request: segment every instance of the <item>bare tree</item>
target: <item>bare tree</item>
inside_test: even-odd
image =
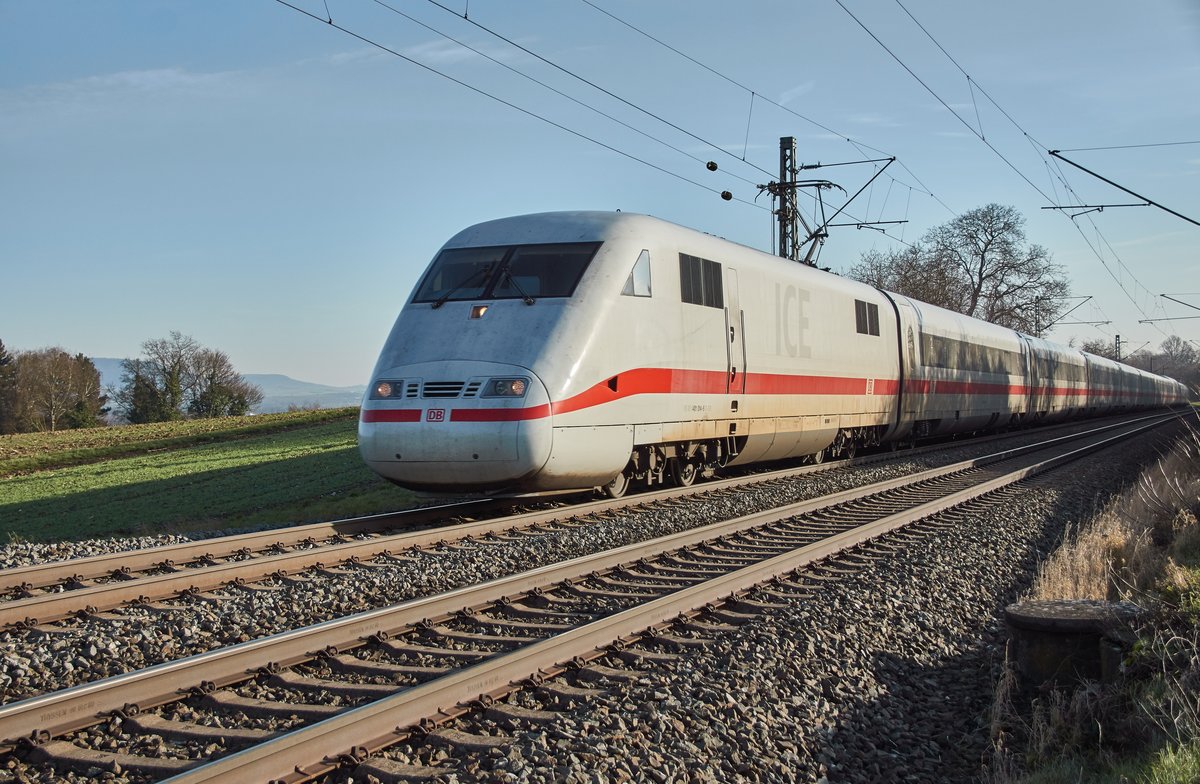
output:
[[[202,348],[194,339],[177,331],[171,331],[168,338],[146,340],[141,346],[149,375],[155,379],[162,397],[162,411],[170,412],[169,419],[182,418],[185,405],[194,388],[193,367],[196,355]]]
[[[261,402],[263,396],[260,388],[247,382],[234,368],[226,353],[204,347],[192,338],[173,330],[167,339],[148,340],[142,344],[143,358],[123,361],[122,385],[113,394],[118,410],[126,420],[132,423],[154,422],[191,417],[206,418],[245,414]]]
[[[202,348],[194,355],[192,369],[193,384],[188,407],[189,414],[199,417],[237,416],[247,413],[263,400],[262,389],[247,382],[235,369],[228,356],[222,351]]]
[[[861,262],[848,270],[848,276],[876,287],[955,311],[961,311],[966,295],[965,287],[956,273],[956,269],[943,258],[939,258],[927,253],[921,244],[916,244],[900,250],[884,251],[871,250],[863,255]]]
[[[850,277],[981,319],[1032,334],[1040,334],[1065,308],[1064,298],[1070,290],[1061,266],[1054,263],[1045,247],[1027,242],[1024,230],[1025,219],[1014,207],[990,204],[961,215],[947,223],[930,230],[919,242],[905,250],[883,254],[873,251],[863,256],[862,262],[848,271]]]
[[[1166,338],[1161,345],[1161,354],[1154,357],[1154,371],[1161,374],[1170,376],[1184,383],[1194,387],[1200,384],[1200,353],[1193,344],[1175,335],[1171,335]]]
[[[1085,340],[1078,348],[1083,352],[1110,359],[1117,359],[1117,349],[1115,341],[1106,341],[1102,339]]]
[[[50,348],[37,351],[23,352],[17,356],[16,367],[18,416],[23,429],[37,431],[96,426],[101,425],[105,399],[101,394],[99,373],[90,359],[81,354],[72,356],[60,348]]]

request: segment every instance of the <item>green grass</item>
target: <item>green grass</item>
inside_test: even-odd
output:
[[[198,433],[187,427],[194,423],[176,423],[178,431],[160,427],[152,439],[130,439],[87,449],[111,449],[118,456],[0,478],[0,536],[32,541],[54,541],[108,536],[266,525],[319,520],[400,509],[412,505],[412,495],[378,478],[361,462],[356,445],[356,416],[343,410],[332,415],[300,417],[265,424],[260,430],[248,429],[244,421],[230,420],[231,427]],[[60,453],[78,455],[78,447],[73,445]]]
[[[1082,781],[1091,784],[1194,784],[1200,781],[1200,745],[1193,743],[1186,746],[1168,746],[1154,752],[1107,762],[1092,758],[1057,759],[1020,780],[1020,784],[1077,784]]]
[[[0,477],[31,471],[85,464],[120,457],[189,447],[195,445],[282,431],[332,421],[356,422],[357,407],[251,416],[191,420],[119,427],[93,428],[0,436]]]

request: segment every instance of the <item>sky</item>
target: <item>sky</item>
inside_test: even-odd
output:
[[[1153,207],[1060,211],[1046,206],[1122,204],[1138,200],[1046,154],[1049,149],[1193,220],[1200,221],[1200,7],[1198,0],[1015,0],[1002,4],[970,0],[746,0],[386,0],[186,0],[0,0],[0,339],[10,351],[56,347],[97,357],[137,357],[142,342],[178,331],[227,354],[242,373],[275,373],[337,386],[365,384],[391,324],[429,259],[456,231],[483,220],[542,211],[589,209],[646,213],[772,252],[771,200],[756,187],[778,178],[779,138],[792,135],[805,165],[898,157],[834,222],[908,221],[869,228],[833,227],[818,263],[843,272],[870,250],[895,250],[961,213],[995,202],[1023,213],[1028,240],[1049,248],[1083,305],[1065,323],[1047,334],[1056,341],[1121,338],[1125,351],[1157,347],[1169,334],[1200,341],[1200,299],[1200,226]],[[880,164],[859,163],[804,172],[855,193]],[[846,198],[830,190],[828,214]]]

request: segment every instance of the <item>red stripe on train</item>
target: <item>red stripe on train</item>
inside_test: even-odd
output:
[[[467,408],[453,409],[450,413],[450,420],[454,422],[493,422],[516,421],[544,418],[551,414],[550,405],[543,404],[537,406],[521,408],[465,409]]]
[[[367,423],[384,422],[416,422],[420,421],[423,411],[418,409],[363,409],[360,414],[360,420]]]

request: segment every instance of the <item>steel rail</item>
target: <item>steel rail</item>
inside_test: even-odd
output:
[[[78,579],[89,580],[168,565],[185,564],[205,557],[218,558],[233,556],[247,550],[259,551],[278,546],[293,546],[310,540],[325,539],[340,535],[354,535],[387,529],[399,525],[413,525],[440,519],[485,511],[498,503],[495,499],[477,499],[408,510],[217,537],[194,541],[38,564],[0,571],[0,593],[59,585],[64,581]]]
[[[484,608],[503,598],[521,596],[548,585],[581,580],[594,572],[614,568],[661,552],[680,549],[723,536],[970,468],[1022,456],[1047,446],[1028,445],[968,461],[788,505],[587,556],[388,607],[376,609],[169,662],[0,707],[0,750],[5,750],[30,733],[56,735],[89,726],[114,711],[133,704],[144,710],[180,698],[180,675],[186,672],[190,684],[207,682],[219,687],[245,680],[254,671],[271,663],[285,668],[306,661],[322,649],[353,647],[382,632],[393,635],[429,618],[448,617],[458,610]],[[1078,434],[1054,439],[1053,444],[1086,438]],[[1164,419],[1141,428],[1158,426]],[[1102,444],[1125,435],[1106,438]]]
[[[539,674],[561,672],[574,657],[594,657],[604,646],[726,598],[736,597],[755,586],[991,492],[1079,458],[1156,425],[1144,425],[1130,433],[1111,436],[969,488],[687,588],[474,665],[425,684],[421,684],[172,777],[167,784],[209,784],[250,780],[280,782],[305,781],[336,768],[346,753],[356,749],[379,749],[404,738],[408,729],[428,717],[447,714],[472,701],[510,691],[513,683]],[[297,756],[317,763],[297,764]]]
[[[37,564],[0,571],[0,594],[59,586],[65,583],[110,578],[129,581],[128,574],[135,571],[192,563],[205,558],[217,559],[231,557],[248,551],[259,552],[278,546],[293,546],[313,540],[380,531],[400,525],[415,525],[450,517],[473,514],[535,498],[518,496],[500,499],[477,499],[415,509],[217,537],[195,541]],[[586,514],[595,509],[608,510],[770,481],[894,459],[898,454],[885,452],[801,467],[793,467],[714,481],[684,488],[671,488],[614,499],[588,502],[573,506],[574,514]],[[904,457],[945,449],[944,444],[934,444],[903,451]],[[1024,435],[1019,433],[998,435],[972,440],[976,444]],[[1124,423],[1106,423],[1096,430],[1117,427]],[[520,522],[525,516],[518,514],[511,518]],[[1078,426],[1077,421],[1060,427]]]
[[[727,490],[852,464],[889,458],[888,454],[824,464],[710,482],[703,485],[661,491],[655,494],[601,501],[407,533],[401,533],[237,561],[215,563],[201,568],[189,568],[157,575],[112,581],[67,591],[47,593],[0,603],[0,629],[51,623],[80,612],[95,613],[135,602],[144,603],[189,593],[194,594],[312,568],[331,567],[480,536],[547,523],[560,523],[571,517],[641,506],[649,503]],[[1065,438],[1077,438],[1130,424],[1112,423],[1078,433],[996,454],[1004,455],[1043,448]],[[986,463],[986,456],[923,472],[917,476],[933,477]],[[144,558],[154,558],[165,547],[135,553]],[[262,542],[270,538],[271,531],[252,535]],[[468,503],[434,509],[475,508]],[[365,523],[373,518],[357,518]]]

